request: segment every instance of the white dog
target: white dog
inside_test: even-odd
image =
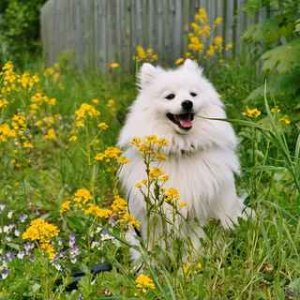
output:
[[[187,59],[183,65],[174,70],[165,70],[147,63],[143,64],[140,71],[138,84],[140,88],[138,96],[132,106],[120,135],[118,145],[126,150],[125,154],[131,161],[120,170],[120,179],[128,198],[130,211],[142,224],[142,235],[145,239],[146,218],[145,213],[145,201],[139,190],[135,188],[135,183],[146,178],[145,168],[141,155],[129,144],[133,137],[143,137],[154,134],[169,140],[167,148],[168,159],[158,164],[169,176],[168,186],[176,187],[180,191],[181,199],[187,202],[187,206],[183,208],[183,213],[188,219],[197,221],[198,227],[190,231],[186,229],[185,234],[189,234],[195,247],[199,246],[199,239],[202,235],[202,228],[210,218],[218,219],[224,228],[231,228],[242,215],[245,207],[242,200],[237,196],[235,185],[234,174],[239,172],[239,163],[236,153],[237,140],[234,132],[230,124],[223,120],[215,120],[226,118],[223,105],[218,94],[210,82],[203,76],[201,68],[194,62]],[[129,237],[133,244],[137,243],[133,236]]]

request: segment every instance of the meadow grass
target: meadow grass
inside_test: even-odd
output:
[[[151,253],[143,252],[144,265],[143,272],[152,280],[148,286],[144,280],[139,286],[129,258],[129,247],[124,241],[125,227],[115,226],[111,220],[81,211],[80,204],[91,195],[93,203],[102,209],[110,208],[116,194],[121,194],[116,177],[117,164],[108,155],[106,164],[95,160],[95,156],[116,143],[118,133],[125,119],[127,108],[136,96],[135,79],[130,76],[123,76],[114,70],[105,77],[92,72],[80,73],[62,66],[58,66],[44,71],[39,71],[39,81],[32,83],[13,71],[1,75],[1,99],[8,102],[0,108],[0,126],[8,123],[10,132],[0,129],[0,205],[0,256],[0,299],[223,299],[298,299],[300,295],[300,161],[300,137],[296,122],[289,124],[281,118],[290,112],[274,110],[272,98],[260,103],[261,114],[245,110],[242,100],[255,84],[247,79],[248,70],[240,68],[238,77],[235,70],[226,67],[214,80],[229,111],[229,118],[236,130],[240,139],[239,153],[243,174],[237,179],[239,194],[243,195],[247,204],[255,210],[256,216],[253,220],[242,220],[234,230],[225,231],[213,220],[205,228],[206,237],[202,242],[201,251],[196,261],[185,262],[179,267],[174,256],[168,265],[154,260]],[[56,237],[45,242],[54,247],[56,258],[51,257],[51,251],[41,249],[42,240],[38,239],[29,244],[22,236],[33,219],[41,218],[58,227],[60,231]],[[112,270],[93,277],[89,268],[102,262],[108,262],[113,266]],[[72,280],[72,272],[80,270],[86,273],[72,293],[64,289]],[[78,200],[76,209],[62,208],[62,204]],[[175,244],[168,252],[169,257],[178,250]],[[108,129],[98,124],[106,122]],[[75,193],[84,188],[79,197]],[[43,97],[35,96],[42,91]],[[2,89],[11,86],[11,90]]]

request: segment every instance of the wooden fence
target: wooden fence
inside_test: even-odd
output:
[[[134,54],[137,45],[150,46],[159,54],[159,63],[174,63],[174,60],[183,54],[186,42],[186,36],[189,29],[189,24],[192,20],[197,8],[202,7],[206,8],[210,21],[220,15],[223,19],[223,24],[218,29],[218,34],[222,35],[226,43],[233,43],[232,55],[239,53],[242,45],[241,36],[246,27],[266,17],[263,12],[253,17],[249,17],[243,12],[242,8],[246,0],[49,0],[43,7],[41,11],[41,32],[45,58],[48,65],[53,64],[62,52],[74,52],[76,64],[81,68],[90,67],[105,70],[109,62],[119,62],[124,70],[128,70],[132,64]]]

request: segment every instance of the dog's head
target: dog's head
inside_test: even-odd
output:
[[[200,116],[205,107],[210,104],[222,106],[217,93],[213,87],[203,75],[202,70],[194,61],[187,59],[183,65],[174,70],[165,70],[159,67],[154,67],[153,65],[146,63],[142,65],[138,78],[138,84],[140,88],[140,96],[154,112],[159,120],[172,127],[177,133],[186,134],[192,131],[196,118]]]

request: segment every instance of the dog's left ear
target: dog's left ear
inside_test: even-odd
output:
[[[139,73],[137,77],[137,83],[140,88],[144,88],[151,83],[156,76],[161,72],[161,69],[158,67],[156,67],[148,63],[144,63],[141,67]]]
[[[198,65],[195,61],[190,59],[186,59],[183,65],[183,68],[198,72],[201,74],[202,74],[203,70],[203,68]]]

